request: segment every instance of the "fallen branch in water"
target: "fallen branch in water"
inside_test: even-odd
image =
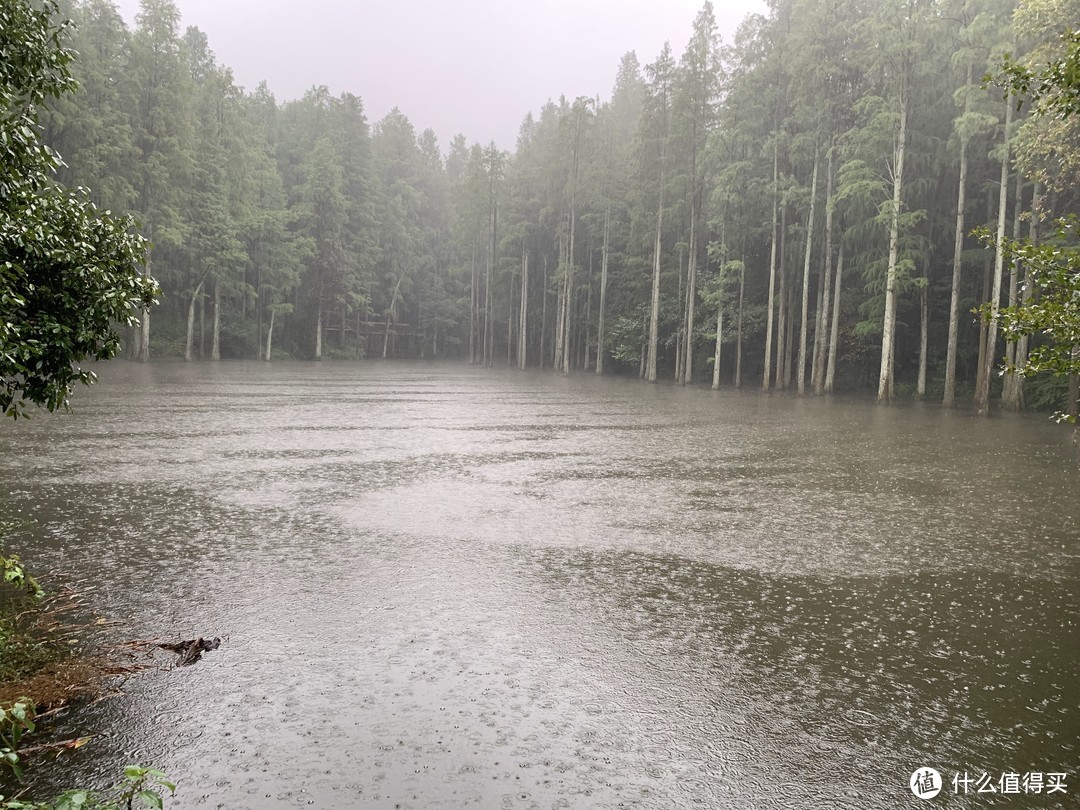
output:
[[[211,640],[200,638],[174,643],[161,643],[157,645],[161,648],[175,653],[179,656],[175,666],[180,667],[191,665],[201,659],[202,653],[215,650],[220,647],[221,639],[217,637]]]

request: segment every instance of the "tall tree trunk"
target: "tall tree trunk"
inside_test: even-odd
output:
[[[788,313],[784,346],[784,372],[783,389],[785,390],[791,387],[793,379],[794,365],[795,313],[795,294],[796,286],[790,278],[787,287],[787,309]]]
[[[1004,259],[1004,243],[1008,198],[1009,163],[1011,151],[1009,144],[1011,130],[1013,103],[1012,98],[1007,98],[1004,137],[1005,148],[1002,160],[998,206],[998,221],[993,279],[990,302],[990,313],[987,329],[987,335],[980,386],[976,392],[975,403],[977,415],[989,416],[989,400],[991,375],[995,361],[997,332],[998,328],[998,312],[1000,305]]]
[[[564,353],[566,309],[565,307],[567,299],[566,291],[567,275],[567,238],[564,232],[559,238],[559,265],[563,272],[561,289],[558,294],[558,305],[556,319],[556,327],[553,360],[553,367],[558,372],[562,372],[562,358]]]
[[[843,243],[841,238],[838,251],[834,289],[834,298],[832,310],[832,321],[830,331],[828,359],[824,388],[825,393],[832,393],[834,389],[835,376],[837,362],[838,336],[844,256]]]
[[[478,297],[478,276],[474,247],[472,256],[470,289],[471,297],[469,333],[469,365],[476,364],[476,348]]]
[[[823,393],[825,373],[825,356],[832,298],[831,292],[832,270],[834,201],[833,202],[834,159],[835,147],[830,146],[827,167],[824,259],[822,265],[819,288],[819,304],[815,332],[812,383],[814,393],[819,395]]]
[[[661,170],[660,187],[661,191],[657,214],[656,235],[654,249],[653,273],[649,327],[648,350],[645,378],[647,382],[655,383],[657,378],[658,325],[659,317],[661,253],[661,236],[663,217],[663,192],[664,178]]]
[[[684,353],[682,385],[692,384],[693,368],[694,321],[696,298],[696,241],[697,237],[696,226],[698,215],[697,208],[696,193],[692,193],[690,236],[688,263],[688,283],[685,346]]]
[[[819,168],[819,152],[816,148],[812,175],[810,205],[807,228],[803,273],[802,289],[797,378],[797,389],[799,394],[805,393],[806,360],[807,352],[809,306],[809,291],[810,271],[815,220],[816,186]]]
[[[982,386],[982,378],[986,355],[988,323],[980,317],[979,324],[978,350],[975,389],[977,392]],[[984,263],[983,272],[983,282],[980,300],[989,301],[992,279],[992,257]]]
[[[929,280],[925,279],[927,283],[920,289],[920,344],[918,364],[918,373],[916,391],[916,399],[921,400],[925,397],[926,391],[927,365],[929,306],[928,290]]]
[[[587,290],[585,314],[583,322],[583,332],[584,330],[581,364],[581,371],[588,371],[588,364],[590,360],[590,354],[592,318],[593,284],[593,263],[595,251],[590,246],[587,282]]]
[[[778,136],[774,133],[773,194],[772,205],[772,227],[771,238],[769,283],[763,377],[762,389],[767,392],[770,388],[772,365],[773,335],[775,304],[775,292],[777,273],[778,224],[779,199]]]
[[[606,207],[603,237],[601,271],[600,297],[599,306],[597,341],[596,364],[596,374],[602,375],[605,355],[605,325],[606,293],[608,273],[610,221],[610,205]]]
[[[221,303],[219,283],[216,278],[214,281],[214,310],[212,330],[212,341],[211,360],[216,361],[220,360],[220,315]]]
[[[717,319],[712,386],[712,390],[718,390],[720,386],[720,373],[723,326],[723,304],[719,303],[717,309]]]
[[[570,232],[566,273],[564,316],[564,326],[565,334],[563,342],[562,372],[568,374],[571,368],[571,328],[573,320],[572,314],[573,308],[575,246],[576,224],[576,215],[574,195],[572,197],[570,220]]]
[[[943,406],[951,408],[955,406],[956,370],[958,346],[959,318],[959,305],[962,271],[967,173],[968,169],[968,143],[966,138],[961,140],[960,155],[959,184],[955,232],[949,317],[949,325],[943,401]],[[969,68],[969,85],[971,72]]]
[[[200,295],[205,280],[205,276],[200,281],[193,292],[189,305],[188,313],[186,342],[185,353],[185,361],[191,362],[193,358],[194,338],[194,327],[196,302]]]
[[[677,327],[675,343],[676,357],[674,376],[674,382],[682,383],[685,341],[684,328],[685,328],[688,285],[684,285],[684,279],[682,253],[680,249],[678,262],[679,272],[679,282],[677,300],[680,300],[679,326]],[[687,270],[689,258],[687,254]]]
[[[1006,343],[1006,370],[1002,397],[1004,408],[1018,413],[1023,407],[1023,377],[1015,373],[1018,347],[1018,341],[1013,340]],[[1019,240],[1021,231],[1023,174],[1017,171],[1015,189],[1013,226],[1011,235],[1013,240]],[[1019,274],[1021,270],[1020,262],[1011,262],[1010,272],[1008,306],[1013,308],[1018,304],[1019,294]]]
[[[1028,238],[1033,246],[1038,243],[1038,227],[1040,212],[1040,184],[1036,182],[1033,189]],[[1018,367],[1022,367],[1027,363],[1029,347],[1029,335],[1023,334],[1017,344],[1015,362]],[[1024,266],[1025,278],[1020,304],[1026,307],[1030,302],[1033,290],[1033,285],[1031,280],[1028,276],[1030,269]],[[1017,398],[1019,410],[1024,408],[1024,384],[1022,376],[1017,383]]]
[[[548,296],[548,282],[549,278],[548,265],[548,257],[545,253],[544,260],[543,280],[542,293],[542,303],[541,322],[539,352],[540,365],[541,371],[544,367],[545,363],[545,340],[547,319],[546,319]]]
[[[206,355],[205,348],[205,338],[206,334],[205,323],[205,309],[206,295],[199,298],[199,360],[204,359]]]
[[[741,388],[742,345],[743,313],[744,292],[745,282],[745,261],[740,269],[739,299],[737,317],[736,354],[736,366],[734,384],[736,388]]]
[[[648,319],[647,314],[643,314],[642,325],[642,336],[639,355],[639,379],[644,381],[646,373],[646,362],[648,334]]]
[[[778,267],[778,287],[777,291],[778,303],[776,365],[775,388],[784,389],[787,376],[785,365],[787,354],[785,346],[785,337],[787,333],[787,320],[790,314],[788,306],[786,259],[787,216],[787,204],[781,207],[780,220],[780,229]]]
[[[323,333],[323,307],[322,298],[320,292],[318,304],[316,330],[315,355],[316,360],[322,360]],[[385,356],[385,343],[384,345],[384,358]]]
[[[269,362],[271,360],[272,340],[275,317],[275,310],[271,308],[266,340],[265,355],[265,361]]]
[[[519,321],[518,350],[518,366],[519,370],[525,370],[527,363],[527,315],[529,254],[523,243],[522,276]]]
[[[896,291],[904,165],[905,161],[908,114],[908,91],[903,89],[900,98],[900,121],[894,155],[892,208],[890,214],[889,248],[880,371],[877,398],[879,402],[891,402],[894,391],[894,369],[896,321]]]

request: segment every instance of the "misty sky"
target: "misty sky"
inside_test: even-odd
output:
[[[634,49],[643,65],[654,59],[666,39],[679,58],[704,0],[369,0],[178,0],[183,26],[194,25],[205,31],[219,61],[233,68],[237,83],[251,90],[264,78],[279,101],[299,97],[313,84],[327,84],[335,95],[348,90],[362,98],[372,124],[397,105],[419,130],[434,128],[444,149],[455,132],[463,132],[470,141],[496,141],[502,148],[513,149],[523,115],[557,96],[609,95],[621,55]],[[724,42],[730,42],[738,24],[747,13],[765,12],[765,0],[713,0]],[[118,0],[117,5],[130,24],[134,22],[139,0]]]

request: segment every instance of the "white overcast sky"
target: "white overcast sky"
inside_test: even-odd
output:
[[[642,65],[653,60],[666,40],[680,57],[703,0],[273,0],[178,0],[183,27],[194,25],[204,31],[219,61],[233,69],[237,83],[252,91],[264,78],[280,102],[301,96],[311,85],[326,84],[335,95],[347,91],[361,96],[372,124],[397,105],[419,130],[434,128],[444,149],[453,135],[461,131],[470,141],[495,142],[512,150],[523,115],[560,96],[609,96],[620,58],[626,51],[635,50]],[[739,22],[749,13],[765,13],[765,0],[714,0],[714,7],[724,42],[730,42]],[[139,0],[117,0],[121,13],[133,25]]]

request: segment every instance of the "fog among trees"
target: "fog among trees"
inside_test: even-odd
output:
[[[998,373],[1007,364],[1022,363],[1031,347],[1027,338],[1005,342],[995,311],[1030,294],[1023,271],[992,247],[1006,237],[1045,238],[1049,219],[1075,211],[1078,138],[1075,120],[1037,118],[982,78],[997,73],[1006,52],[1028,65],[1043,65],[1064,47],[1060,33],[1080,17],[1077,2],[981,0],[775,0],[767,16],[748,16],[731,42],[721,41],[710,2],[697,15],[684,53],[665,48],[648,64],[629,51],[614,68],[608,96],[552,99],[524,117],[514,152],[414,128],[400,109],[369,122],[360,96],[314,86],[300,99],[279,101],[265,84],[244,92],[198,28],[181,29],[173,0],[144,0],[132,29],[109,0],[81,0],[67,5],[79,92],[55,103],[44,120],[46,139],[65,159],[61,182],[89,187],[100,207],[134,214],[153,247],[146,271],[160,281],[163,299],[128,337],[132,358],[241,359],[396,357],[453,358],[476,364],[551,368],[563,373],[619,373],[657,380],[823,393],[839,389],[875,393],[880,400],[917,397],[986,409],[999,397],[1008,408],[1064,406],[1066,380]]]

